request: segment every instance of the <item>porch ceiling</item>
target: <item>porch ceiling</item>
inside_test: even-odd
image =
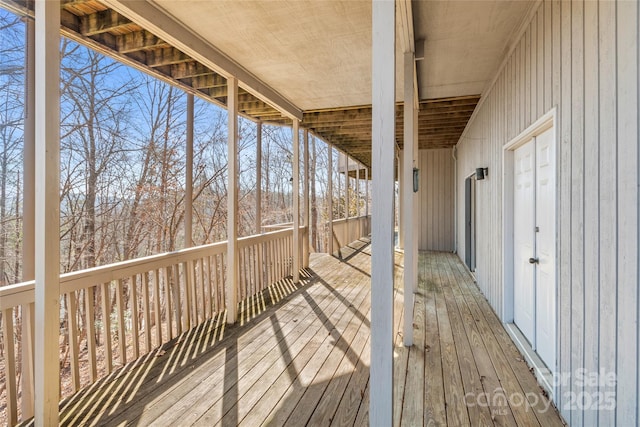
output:
[[[367,166],[371,165],[371,2],[366,0],[306,1],[217,1],[146,0],[176,26],[185,29],[197,39],[216,49],[256,78],[257,82],[303,111],[302,127],[309,129]],[[412,2],[415,40],[425,39],[425,59],[417,64],[420,105],[419,130],[420,148],[438,148],[454,146],[474,109],[480,94],[504,57],[511,36],[534,1],[416,1]],[[145,28],[142,21],[156,19],[150,16],[135,22],[108,6],[126,10],[126,0],[62,0],[61,24],[64,35],[222,106],[226,106],[227,86],[223,73],[205,65]],[[248,117],[270,123],[291,124],[291,119],[277,110],[254,90],[240,87],[239,112]],[[14,10],[32,13],[33,2],[28,0],[0,0]],[[402,105],[399,101],[397,109],[397,144],[402,147]],[[402,94],[401,54],[396,61],[398,102]],[[399,34],[396,48],[401,52]]]

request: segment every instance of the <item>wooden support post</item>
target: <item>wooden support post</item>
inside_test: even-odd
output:
[[[344,160],[345,191],[344,195],[345,203],[345,241],[341,243],[345,246],[349,245],[350,241],[349,226],[349,211],[350,207],[349,186],[350,186],[349,179],[349,158],[347,154],[343,154]]]
[[[187,97],[186,121],[187,123],[186,131],[185,190],[184,243],[184,247],[188,248],[193,246],[193,234],[192,230],[193,208],[193,156],[194,134],[194,95],[188,92]],[[185,309],[184,313],[185,327],[189,330],[192,324],[197,324],[197,304],[196,300],[197,296],[194,287],[195,278],[191,267],[192,261],[183,262],[184,286],[185,297],[184,304]],[[134,290],[137,285],[135,279],[131,282]],[[137,343],[137,336],[133,341]]]
[[[332,255],[334,251],[333,246],[334,237],[333,236],[333,146],[330,144],[327,145],[328,151],[328,187],[327,191],[328,203],[328,210],[327,214],[328,222],[328,232],[329,236],[328,241],[328,253]]]
[[[398,150],[398,160],[397,164],[398,176],[397,175],[398,186],[397,215],[398,231],[397,248],[404,249],[405,228],[404,225],[404,209],[402,201],[404,198],[405,187],[404,178],[404,150]]]
[[[414,214],[415,194],[412,187],[413,179],[413,168],[415,164],[414,140],[415,134],[414,129],[416,125],[414,121],[414,56],[412,52],[404,53],[404,129],[403,172],[402,183],[404,187],[403,198],[400,202],[402,207],[404,230],[404,310],[403,341],[405,346],[411,346],[413,342],[413,321],[414,293],[416,289],[417,256],[415,244],[416,238],[416,231],[413,227],[414,223]]]
[[[227,200],[227,277],[225,294],[226,298],[227,318],[227,323],[234,324],[237,319],[237,289],[239,273],[237,242],[238,234],[238,174],[239,170],[238,166],[238,82],[236,77],[229,77],[227,80],[228,92],[227,102],[228,116],[228,184],[227,189],[228,193]]]
[[[372,209],[375,213],[372,218],[371,317],[371,350],[369,419],[371,426],[390,426],[393,422],[393,277],[394,260],[393,245],[394,223],[393,201],[394,197],[394,171],[388,160],[394,158],[395,124],[395,1],[372,1],[372,159],[373,181],[373,204]]]
[[[185,237],[184,248],[191,247],[193,244],[192,230],[193,202],[193,150],[194,128],[194,98],[193,94],[189,93],[187,95],[187,110],[186,149],[185,194]]]
[[[23,268],[22,281],[35,280],[35,122],[35,22],[31,19],[25,17],[26,27],[26,64],[25,87],[25,120],[23,164],[23,192],[24,196],[23,205]],[[22,305],[22,343],[21,410],[23,419],[30,419],[34,414],[34,345],[35,303]]]
[[[307,129],[304,130],[303,151],[303,165],[304,169],[303,190],[303,207],[304,205],[303,224],[305,230],[303,242],[303,268],[309,268],[309,254],[310,250],[309,241],[310,231],[309,226],[310,222],[309,185],[310,178],[309,169],[309,133]]]
[[[35,330],[35,402],[34,413],[36,426],[46,426],[57,425],[59,421],[59,341],[60,309],[59,305],[60,291],[59,273],[60,267],[60,221],[59,216],[60,204],[59,173],[60,155],[60,56],[59,52],[60,34],[60,0],[40,1],[35,3],[35,119],[36,123],[35,138],[36,145],[35,170],[36,189],[35,210],[35,234],[39,243],[35,248],[35,321],[38,326]]]
[[[356,198],[356,217],[359,218],[361,214],[360,204],[361,200],[360,193],[360,165],[361,164],[357,163],[356,178],[355,186]]]
[[[365,169],[365,216],[369,217],[369,180],[368,169],[369,168]]]
[[[299,232],[300,220],[300,206],[299,199],[300,193],[299,184],[300,180],[299,167],[299,123],[297,120],[293,120],[293,136],[292,140],[293,148],[293,190],[293,204],[292,208],[293,220],[293,283],[299,283],[300,257],[300,236]]]
[[[256,234],[260,234],[262,231],[262,123],[257,121],[256,138],[256,181],[255,220],[256,222],[255,229]]]
[[[349,190],[350,184],[349,179],[350,181],[349,174],[349,159],[348,155],[344,154],[343,156],[344,160],[344,165],[345,187],[345,218],[347,221],[349,217],[350,203]]]

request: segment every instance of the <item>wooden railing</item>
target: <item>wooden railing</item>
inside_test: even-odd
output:
[[[116,365],[121,365],[138,358],[200,323],[216,318],[224,320],[227,241],[137,259],[65,274],[60,276],[61,306],[60,332],[61,356],[67,362],[61,371],[61,383],[70,387],[73,392],[112,372]],[[293,228],[238,239],[238,250],[240,273],[237,288],[239,304],[261,293],[272,284],[292,274]],[[34,280],[0,288],[0,307],[4,357],[0,361],[0,394],[4,384],[6,400],[5,410],[7,422],[10,426],[19,422],[18,408],[21,403],[17,373],[17,362],[20,358],[17,345],[33,339],[29,319],[22,319],[23,312],[34,303]],[[23,376],[31,363],[21,365]],[[307,228],[301,227],[299,231],[303,237]],[[21,345],[22,349],[34,347]]]
[[[268,285],[292,275],[293,258],[293,228],[281,230],[238,239],[239,261],[240,268],[238,294],[239,300],[245,300],[264,291]]]
[[[362,237],[370,234],[371,230],[371,216],[352,217],[347,219],[333,220],[333,246],[335,250],[337,250]],[[326,226],[328,227],[328,222]]]

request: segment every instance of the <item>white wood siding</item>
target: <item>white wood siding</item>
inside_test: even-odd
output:
[[[637,2],[627,1],[570,2],[543,1],[539,5],[508,57],[457,147],[457,245],[460,255],[464,260],[464,178],[477,167],[489,166],[489,178],[477,183],[477,282],[497,313],[503,313],[502,240],[502,147],[555,105],[558,109],[556,130],[558,167],[558,373],[572,375],[572,381],[559,381],[556,400],[563,416],[572,426],[593,425],[638,425],[639,380],[638,287],[638,170],[638,70],[639,8]],[[595,386],[581,385],[575,375],[578,369],[616,374],[618,385],[608,388],[604,377]],[[608,411],[603,403],[596,405],[597,392],[615,392],[616,408]],[[582,397],[587,399],[577,404],[571,398]]]
[[[454,163],[452,149],[431,149],[419,151],[419,165],[420,175],[419,190],[421,194],[419,205],[419,221],[420,227],[419,250],[454,251]]]

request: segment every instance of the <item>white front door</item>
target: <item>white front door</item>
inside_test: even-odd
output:
[[[533,348],[535,344],[535,305],[534,266],[529,263],[529,258],[535,255],[535,237],[534,230],[535,226],[533,201],[535,196],[534,155],[534,140],[515,150],[514,156],[514,187],[515,191],[514,198],[514,321],[521,331],[530,342]]]
[[[536,302],[536,350],[548,367],[553,368],[555,364],[556,320],[556,283],[555,250],[556,246],[555,215],[555,153],[553,127],[539,135],[535,138],[536,154],[536,191],[535,199],[536,215],[536,257],[538,261],[535,274]]]
[[[555,366],[556,322],[555,212],[555,149],[553,127],[537,136],[514,152],[514,321],[547,366],[553,370]]]

